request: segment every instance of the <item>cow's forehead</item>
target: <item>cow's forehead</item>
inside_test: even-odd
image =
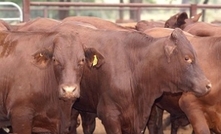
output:
[[[64,34],[58,34],[57,38],[56,39],[55,45],[59,46],[60,48],[60,49],[75,48],[79,51],[81,50],[79,49],[83,49],[82,43],[80,42],[79,38],[76,34],[72,33],[68,32],[70,33]],[[60,44],[64,44],[62,45],[60,47]]]
[[[83,47],[81,43],[77,38],[78,37],[75,37],[71,35],[61,35],[63,36],[58,36],[56,41],[55,42],[55,46],[54,55],[57,57],[59,57],[63,59],[82,59],[80,58],[84,57],[84,51]]]

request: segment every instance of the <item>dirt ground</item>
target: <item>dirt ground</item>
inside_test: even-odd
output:
[[[94,134],[105,134],[105,131],[103,125],[102,125],[100,120],[98,119],[96,119],[96,128],[94,132]],[[190,134],[192,133],[192,129],[191,125],[189,125],[184,128],[180,128],[177,134]],[[77,133],[79,134],[83,134],[82,128],[80,125],[77,129]],[[169,126],[164,130],[164,134],[170,134],[170,126]],[[168,115],[168,113],[165,113],[164,116],[165,119]],[[145,134],[149,134],[147,130],[146,130]]]

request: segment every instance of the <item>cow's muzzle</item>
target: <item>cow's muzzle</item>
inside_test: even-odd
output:
[[[65,85],[64,85],[60,87],[60,98],[65,99],[65,100],[68,99],[75,99],[80,97],[80,90],[78,86],[76,85],[69,86]]]

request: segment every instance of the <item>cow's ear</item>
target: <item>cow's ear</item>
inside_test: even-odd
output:
[[[200,14],[197,14],[191,17],[191,20],[194,22],[198,22],[199,19],[202,15],[202,13],[198,13]]]
[[[180,27],[187,22],[184,21],[189,18],[188,17],[188,16],[186,12],[183,12],[177,16],[177,23],[178,27]]]
[[[39,51],[34,54],[33,55],[33,64],[42,69],[46,67],[50,64],[51,61],[53,56],[52,52],[46,49],[44,50]]]
[[[84,49],[85,53],[86,61],[89,67],[93,67],[98,68],[104,63],[104,58],[96,49],[92,48],[86,48]]]
[[[176,45],[172,44],[168,44],[170,43],[166,44],[164,48],[165,50],[166,55],[169,56],[171,55],[176,47]]]
[[[177,39],[179,34],[182,34],[179,32],[182,32],[181,29],[177,28],[174,30],[173,31],[170,36],[168,40],[166,42],[166,46],[165,44],[164,49],[168,62],[170,62],[170,56],[173,52],[177,46],[176,45]]]

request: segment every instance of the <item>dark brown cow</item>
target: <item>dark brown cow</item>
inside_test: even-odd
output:
[[[0,97],[2,101],[0,101],[1,108],[0,109],[0,127],[12,126],[13,133],[22,134],[28,134],[41,132],[64,133],[69,126],[69,118],[73,101],[79,97],[80,93],[80,81],[82,76],[84,65],[87,62],[90,67],[93,59],[93,55],[97,54],[95,50],[91,48],[84,48],[80,42],[77,39],[76,35],[67,31],[64,33],[61,28],[57,28],[57,32],[44,33],[36,32],[10,32],[0,33],[0,62],[1,60],[0,69],[1,70],[0,77]]]
[[[194,47],[196,51],[199,58],[199,62],[203,70],[206,75],[210,80],[213,85],[213,87],[211,91],[206,95],[201,97],[197,97],[190,93],[183,93],[180,99],[179,100],[179,105],[183,111],[184,111],[193,127],[194,130],[196,134],[206,134],[210,133],[210,129],[213,132],[217,133],[221,133],[220,128],[221,128],[220,124],[221,120],[220,114],[221,114],[220,110],[221,108],[220,101],[219,96],[220,98],[220,81],[221,77],[220,72],[220,56],[219,58],[221,47],[220,45],[221,41],[221,37],[199,37],[187,36],[191,43]],[[152,34],[153,36],[153,30],[152,32],[151,36]],[[163,30],[161,30],[162,34]],[[175,102],[170,102],[173,103]]]
[[[86,68],[81,82],[81,96],[78,101],[75,102],[74,107],[78,110],[88,112],[96,113],[99,119],[101,119],[107,133],[132,133],[134,134],[143,133],[148,119],[151,107],[155,99],[159,97],[164,91],[169,92],[182,92],[182,90],[174,90],[177,86],[181,87],[185,92],[188,87],[193,91],[198,92],[198,95],[203,95],[209,90],[205,87],[210,87],[208,81],[205,77],[198,79],[203,74],[197,64],[197,60],[194,52],[186,38],[179,29],[174,30],[174,31],[170,37],[157,39],[150,37],[138,32],[114,31],[102,30],[94,30],[77,26],[76,27],[72,26],[74,32],[77,32],[83,44],[94,47],[106,58],[105,63],[96,69],[90,69]],[[198,80],[191,81],[192,78],[197,78]],[[200,81],[204,83],[194,85]],[[157,77],[159,73],[162,77]],[[171,87],[169,91],[167,86]],[[190,70],[194,69],[194,73]],[[175,71],[177,73],[171,73]],[[198,88],[195,86],[201,86]]]
[[[201,15],[202,14],[198,14],[196,15],[192,18],[188,18],[186,13],[184,12],[180,13],[179,13],[173,16],[166,21],[165,26],[167,28],[177,28],[177,27],[182,29],[187,32],[193,35],[205,37],[206,36],[220,36],[221,34],[221,26],[219,25],[212,24],[205,22],[198,22],[198,20]]]
[[[164,27],[167,28],[178,28],[185,29],[187,26],[195,23],[198,22],[199,18],[201,17],[202,13],[197,14],[193,16],[190,18],[188,18],[188,16],[186,12],[180,12],[182,13],[178,13],[172,16],[165,22]]]

